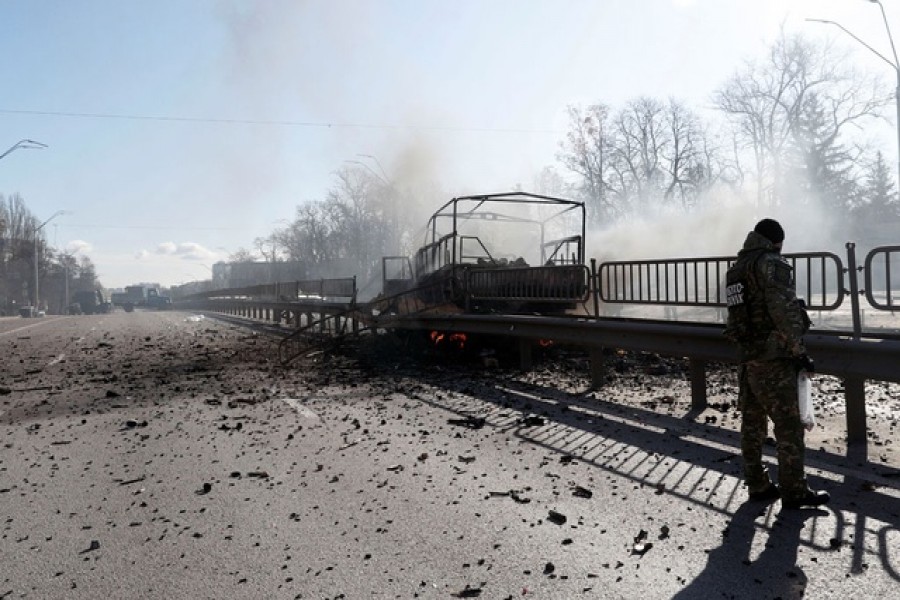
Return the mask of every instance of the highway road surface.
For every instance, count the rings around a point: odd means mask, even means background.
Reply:
[[[285,369],[275,362],[274,339],[255,329],[187,312],[139,312],[107,315],[0,319],[0,599],[347,598],[642,598],[896,598],[900,589],[900,509],[895,412],[871,419],[877,442],[866,462],[811,446],[808,471],[813,485],[831,490],[833,502],[820,510],[782,510],[780,504],[749,503],[741,483],[737,415],[724,403],[699,415],[688,414],[690,395],[686,373],[664,361],[648,366],[639,358],[620,355],[604,389],[589,391],[583,359],[560,352],[525,375],[503,364],[436,360],[419,346],[405,346],[390,338],[365,341],[347,355]],[[735,393],[726,377],[711,395]],[[823,426],[816,440],[841,437]]]

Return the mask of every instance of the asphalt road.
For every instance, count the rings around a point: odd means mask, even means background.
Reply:
[[[524,375],[513,369],[412,360],[422,353],[385,342],[361,347],[357,354],[285,370],[276,365],[272,339],[235,324],[178,312],[118,312],[111,315],[0,320],[0,599],[13,598],[768,598],[889,598],[900,588],[900,482],[877,461],[858,463],[811,451],[809,472],[814,485],[830,489],[834,501],[822,510],[783,511],[779,504],[748,503],[740,479],[739,443],[727,408],[686,416],[690,389],[684,373],[625,362],[602,391],[586,391],[579,361],[558,359]],[[896,417],[888,415],[880,439],[895,431]]]

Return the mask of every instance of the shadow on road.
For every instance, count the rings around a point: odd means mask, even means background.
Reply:
[[[758,517],[768,512],[757,503],[744,503],[735,511],[725,532],[720,546],[710,551],[703,571],[689,584],[672,598],[679,600],[695,600],[722,596],[728,590],[735,591],[735,583],[744,582],[742,593],[748,597],[794,599],[803,599],[808,581],[806,574],[797,564],[798,551],[801,533],[807,519],[828,516],[828,512],[823,510],[797,511],[785,510],[780,513],[770,528],[762,529],[756,524]],[[765,536],[763,550],[754,559],[752,552],[755,535]]]
[[[731,525],[721,547],[711,552],[708,568],[687,588],[681,598],[705,598],[711,595],[703,592],[714,578],[728,579],[729,570],[744,577],[754,572],[785,575],[778,589],[763,589],[761,597],[801,598],[806,585],[806,575],[795,566],[798,545],[825,552],[851,549],[851,572],[860,573],[875,559],[889,576],[900,583],[898,548],[895,543],[900,519],[900,504],[889,478],[898,476],[895,468],[853,464],[852,459],[818,451],[807,452],[808,473],[819,469],[821,476],[809,475],[811,486],[829,490],[833,500],[821,511],[782,511],[771,525],[755,521],[758,515],[781,505],[765,507],[747,501],[743,490],[739,433],[678,417],[500,377],[474,379],[422,372],[421,383],[449,392],[418,399],[466,417],[484,419],[485,425],[513,433],[522,439],[572,459],[632,480],[635,484],[729,517]],[[748,566],[746,554],[754,535],[767,535],[766,550]],[[768,461],[774,465],[774,446],[767,448]],[[804,522],[815,520],[809,531],[804,531]]]

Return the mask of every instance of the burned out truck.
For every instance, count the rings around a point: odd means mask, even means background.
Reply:
[[[522,192],[456,197],[439,208],[428,221],[425,242],[411,259],[406,257],[384,257],[383,262],[383,296],[386,310],[404,313],[425,310],[456,310],[474,313],[560,314],[572,309],[587,298],[589,286],[589,271],[585,265],[585,208],[582,202]]]

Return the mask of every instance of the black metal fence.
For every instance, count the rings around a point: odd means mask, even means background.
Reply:
[[[599,265],[595,287],[601,300],[606,303],[707,307],[725,307],[725,277],[727,270],[735,261],[735,257],[708,257],[698,258],[604,262]],[[810,310],[834,310],[842,304],[845,293],[843,282],[844,267],[839,257],[833,253],[817,252],[784,255],[794,268],[798,296],[804,298]]]
[[[900,246],[882,246],[873,249],[867,255],[864,262],[865,286],[864,293],[870,305],[880,310],[893,311],[898,310],[899,291],[892,288],[900,283]]]

